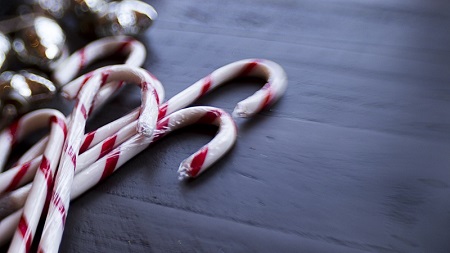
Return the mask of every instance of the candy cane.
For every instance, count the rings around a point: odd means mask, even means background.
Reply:
[[[203,172],[222,157],[233,145],[237,137],[237,130],[234,122],[230,115],[224,111],[218,108],[203,106],[185,108],[167,116],[159,121],[154,135],[149,139],[139,135],[135,135],[105,156],[81,172],[77,174],[72,190],[72,197],[76,198],[101,181],[110,175],[126,162],[145,149],[150,145],[173,131],[192,124],[211,124],[219,127],[217,134],[209,143],[180,163],[180,171],[183,177],[196,177]]]
[[[146,54],[146,50],[143,44],[131,37],[125,36],[114,36],[112,37],[103,38],[90,43],[81,49],[75,52],[62,63],[54,72],[53,77],[57,83],[63,86],[73,79],[80,71],[95,61],[106,57],[110,55],[119,54],[129,54],[124,64],[126,65],[139,67],[143,64]],[[93,110],[95,110],[102,105],[123,85],[123,81],[106,83],[100,90],[97,95],[93,104]],[[79,66],[76,68],[72,67],[74,66]]]
[[[154,87],[160,85],[158,81],[143,70],[133,67],[122,65],[118,65],[98,69],[94,74],[88,75],[87,82],[85,76],[80,77],[69,84],[63,89],[63,93],[76,88],[78,95],[78,101],[72,114],[68,132],[67,139],[56,178],[54,189],[42,236],[42,252],[51,252],[58,250],[47,241],[57,242],[58,246],[63,233],[66,216],[70,201],[70,188],[72,185],[78,152],[81,146],[84,126],[95,95],[99,90],[101,85],[108,82],[120,80],[130,82],[139,83],[142,90],[142,105],[138,122],[138,132],[146,136],[151,136],[157,119],[159,102],[160,95]]]
[[[287,81],[285,73],[279,65],[273,62],[266,60],[253,60],[244,60],[229,64],[215,71],[208,76],[200,80],[175,96],[160,107],[160,118],[191,103],[196,99],[204,95],[209,91],[235,77],[246,75],[260,76],[267,79],[267,83],[262,90],[257,91],[254,95],[237,104],[234,114],[236,116],[250,116],[278,99],[286,89]],[[82,152],[108,137],[133,120],[137,117],[138,113],[136,110],[134,112],[100,129],[87,135],[83,144]],[[68,91],[67,96],[72,97],[76,95],[82,83],[82,76]],[[112,127],[116,125],[112,132],[107,130],[114,128]]]
[[[146,52],[144,45],[140,42],[131,37],[125,36],[114,36],[100,39],[90,43],[81,49],[75,52],[56,68],[53,75],[55,82],[61,85],[64,85],[74,79],[79,72],[89,65],[97,60],[119,53],[129,54],[124,64],[132,66],[141,66],[145,60]]]
[[[159,119],[187,106],[217,87],[237,77],[248,76],[263,77],[267,82],[262,89],[246,99],[238,103],[233,113],[234,116],[241,117],[249,117],[277,101],[282,96],[286,89],[287,85],[287,78],[283,69],[277,64],[271,61],[260,59],[249,59],[232,63],[222,67],[213,72],[208,76],[198,81],[189,87],[182,91],[160,106],[159,111]],[[110,129],[114,128],[114,132],[136,119],[139,114],[135,109],[132,113],[91,133],[89,138],[86,138],[83,151],[87,149],[88,145],[94,137],[98,141],[103,140],[112,134]],[[82,77],[72,83],[71,88],[69,85],[64,88],[64,96],[70,99],[75,97],[82,85]],[[89,76],[90,72],[83,77]]]
[[[267,82],[263,89],[258,91],[252,96],[244,100],[237,105],[233,114],[236,116],[250,116],[279,99],[285,90],[287,85],[287,80],[286,75],[282,68],[277,64],[268,60],[254,59],[248,59],[229,64],[215,71],[208,76],[200,80],[178,94],[165,103],[160,108],[159,117],[162,117],[191,103],[211,90],[236,77],[248,75],[257,76],[266,78]],[[130,114],[111,123],[87,135],[85,139],[81,153],[96,144],[104,146],[105,144],[104,140],[126,125],[138,117],[138,111],[136,110]],[[74,97],[81,86],[82,81],[78,80],[75,87],[71,88],[67,94],[68,97]]]
[[[135,134],[136,122],[139,116],[139,108],[130,113],[96,130],[85,135],[79,152],[80,156],[77,161],[76,171],[82,170],[104,154],[124,141],[128,138]],[[16,166],[0,174],[0,194],[11,191],[25,184],[30,182],[38,167],[43,152],[38,152],[44,149],[47,139],[45,138],[35,145],[20,158]]]
[[[160,107],[159,116],[160,118],[173,112],[180,108],[185,106],[202,96],[214,88],[235,77],[248,75],[266,78],[268,82],[262,89],[258,91],[252,96],[239,103],[234,112],[234,116],[250,116],[269,105],[275,102],[282,94],[285,90],[287,82],[286,75],[280,66],[275,63],[264,60],[243,60],[223,67],[215,71],[207,77],[202,79],[173,98]],[[147,146],[138,141],[141,137],[135,136],[101,159],[96,163],[98,168],[102,168],[101,179],[113,172],[117,166],[122,164],[121,159],[128,160]],[[180,166],[179,170],[180,178],[194,177],[204,171],[202,165],[207,164],[210,159],[207,154],[214,154],[214,152],[207,152],[211,149],[203,149],[190,159],[186,159]],[[163,119],[158,122],[158,129],[155,133],[154,140],[159,139],[162,135],[158,133]],[[101,136],[104,129],[98,129],[95,136]],[[122,153],[114,153],[118,150],[130,150]],[[91,180],[95,183],[95,177],[91,178],[86,178],[86,180]],[[142,149],[133,149],[137,144]],[[100,161],[104,162],[104,166],[98,165]],[[131,120],[134,116],[127,115]],[[86,173],[81,171],[79,174]],[[75,90],[75,93],[79,92]]]
[[[248,117],[252,116],[258,112],[276,102],[282,96],[286,89],[287,85],[287,78],[285,73],[281,66],[274,62],[268,60],[258,59],[248,59],[235,62],[224,66],[216,70],[206,77],[198,81],[186,89],[177,94],[161,106],[159,119],[173,112],[190,104],[210,91],[223,84],[237,77],[250,76],[259,77],[263,78],[267,81],[264,87],[249,97],[238,103],[233,112],[233,116],[238,117]]]
[[[183,162],[183,165],[189,161],[196,173],[200,173],[226,153],[234,143],[236,138],[236,129],[234,122],[228,114],[218,109],[214,108],[201,109],[195,108],[190,108],[177,112],[160,121],[157,127],[157,133],[150,138],[137,134],[88,168],[77,174],[78,179],[74,180],[72,197],[77,197],[85,191],[89,189],[137,154],[149,146],[152,141],[158,139],[168,132],[176,129],[186,124],[191,124],[199,121],[203,123],[215,124],[220,126],[217,136],[207,145]],[[41,241],[39,245],[39,250],[43,252],[56,252],[59,247],[59,243],[61,239],[62,233],[58,231],[57,226],[48,226],[46,221]],[[190,176],[195,177],[192,169]],[[135,148],[129,148],[130,146]]]
[[[51,121],[51,132],[48,138],[47,146],[41,159],[39,169],[33,181],[33,184],[28,196],[27,200],[23,208],[23,212],[17,229],[12,241],[8,252],[29,252],[44,206],[46,200],[52,189],[53,180],[61,153],[63,144],[67,133],[67,127],[65,121],[65,117],[58,111],[54,110],[52,115],[47,121]]]
[[[5,164],[13,146],[13,145],[21,140],[26,136],[32,132],[38,129],[45,127],[48,122],[46,118],[50,117],[54,114],[54,110],[37,110],[26,115],[20,119],[15,122],[7,128],[0,133],[0,172],[2,171]]]
[[[192,107],[180,110],[160,120],[154,135],[150,139],[137,134],[105,156],[75,176],[71,192],[71,198],[72,200],[80,196],[115,171],[126,162],[153,143],[173,131],[192,124],[211,124],[219,127],[217,134],[208,144],[204,146],[198,151],[183,161],[181,164],[187,164],[196,169],[197,174],[191,174],[192,177],[197,176],[222,157],[233,145],[237,136],[236,127],[231,116],[222,110],[212,107],[200,106],[202,107]],[[21,210],[19,210],[0,221],[0,245],[4,244],[12,236],[14,224],[19,224]],[[57,245],[52,239],[55,231],[48,227],[48,233],[44,232],[40,246],[42,250],[46,244],[48,248]],[[49,240],[43,241],[45,237]]]

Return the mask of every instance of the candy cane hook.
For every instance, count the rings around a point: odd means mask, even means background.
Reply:
[[[53,193],[43,232],[42,242],[40,251],[45,252],[50,252],[57,251],[57,247],[48,243],[48,239],[59,246],[62,236],[65,224],[66,217],[70,202],[70,189],[72,186],[78,153],[81,147],[85,123],[90,111],[95,95],[103,84],[113,81],[125,81],[140,84],[142,92],[142,105],[138,122],[138,134],[147,137],[152,135],[157,118],[160,99],[163,95],[163,88],[157,80],[141,69],[134,67],[123,65],[117,65],[101,68],[90,74],[78,78],[63,88],[63,93],[67,98],[70,91],[76,91],[78,100],[70,119],[69,130],[57,174]],[[158,93],[157,88],[161,94]]]
[[[65,117],[59,111],[53,110],[47,110],[50,115],[50,119],[46,119],[51,123],[51,129],[46,148],[42,157],[39,169],[36,174],[26,202],[23,208],[23,213],[14,237],[12,241],[8,252],[14,253],[25,252],[29,252],[45,203],[52,189],[53,180],[61,153],[63,144],[67,133],[67,127],[65,121]],[[36,111],[37,114],[45,110]]]
[[[53,74],[53,78],[57,84],[64,85],[73,80],[79,72],[94,62],[107,57],[108,56],[118,54],[128,54],[124,64],[137,67],[142,65],[145,62],[146,52],[144,45],[140,42],[131,37],[125,36],[114,36],[112,37],[107,37],[99,39],[88,44],[84,47],[77,51],[67,58],[56,68]]]
[[[194,157],[204,156],[206,148],[210,152],[205,156],[204,162],[199,166],[198,174],[204,171],[211,165],[222,157],[233,145],[237,137],[235,124],[230,115],[220,109],[212,107],[200,106],[202,107],[192,107],[180,110],[160,120],[157,129],[151,138],[147,138],[140,135],[136,135],[125,142],[108,154],[75,176],[71,192],[71,198],[72,200],[80,196],[115,171],[126,162],[153,143],[175,130],[194,124],[211,124],[219,127],[217,134],[208,144],[204,146],[198,151],[182,162],[182,164],[197,159]],[[4,219],[0,221],[0,246],[6,243],[13,234],[16,227],[20,220],[22,210],[18,210]],[[54,237],[55,230],[49,227],[43,235],[40,245],[41,249],[46,249],[51,248],[56,251],[59,244],[55,244]]]
[[[114,36],[99,39],[88,44],[86,46],[75,52],[69,57],[54,71],[53,76],[55,82],[61,86],[63,86],[74,79],[79,72],[97,60],[105,58],[108,56],[118,54],[126,54],[127,57],[124,63],[126,65],[138,67],[144,63],[146,55],[146,50],[143,44],[132,37],[124,36]],[[109,82],[102,86],[95,99],[94,104],[94,110],[102,105],[123,85],[123,81],[117,81],[115,82]]]
[[[47,119],[55,114],[54,110],[39,110],[30,113],[26,115],[12,124],[7,128],[3,130],[0,134],[0,172],[2,171],[5,164],[7,160],[13,146],[15,144],[31,133],[39,129],[46,127],[48,123]]]
[[[286,74],[281,66],[274,62],[262,59],[249,59],[238,61],[224,66],[216,70],[206,77],[198,81],[173,97],[161,106],[159,119],[175,111],[185,107],[215,88],[237,77],[250,76],[263,78],[267,81],[264,87],[249,97],[238,103],[233,112],[233,116],[238,117],[250,117],[265,108],[276,102],[285,92],[287,85],[287,79]]]

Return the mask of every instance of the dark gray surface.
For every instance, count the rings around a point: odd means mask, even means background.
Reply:
[[[281,64],[288,74],[289,86],[284,98],[269,111],[265,111],[251,120],[238,120],[239,134],[238,142],[229,155],[198,179],[184,183],[177,181],[176,173],[179,163],[211,138],[211,129],[198,128],[176,133],[145,151],[100,185],[72,203],[60,252],[437,252],[450,252],[450,78],[448,70],[450,66],[450,2],[433,0],[428,1],[356,0],[277,0],[193,1],[150,1],[159,12],[159,19],[144,38],[150,52],[145,66],[163,82],[170,97],[222,65],[248,57],[268,58]],[[259,82],[244,80],[229,85],[198,103],[215,105],[231,111],[235,103],[257,90]],[[89,124],[92,129],[122,115],[139,104],[139,90],[128,88]]]

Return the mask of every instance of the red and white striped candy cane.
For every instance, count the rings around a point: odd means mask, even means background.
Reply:
[[[287,83],[287,78],[283,69],[277,64],[271,61],[259,59],[250,59],[232,63],[216,70],[207,77],[200,80],[178,94],[159,107],[159,119],[190,104],[210,91],[219,86],[237,77],[246,76],[254,76],[261,77],[267,80],[266,84],[263,88],[248,98],[238,103],[233,114],[240,117],[248,117],[253,115],[262,109],[272,104],[280,98],[286,89]],[[139,115],[136,109],[132,113],[91,133],[84,143],[85,148],[81,152],[94,145],[88,145],[94,137],[98,141],[99,145],[105,145],[105,138],[111,135],[110,129],[114,129],[114,131],[118,131],[118,126],[123,127],[128,123],[132,122]],[[81,84],[78,82],[73,89],[67,90],[66,96],[70,98],[76,95]]]
[[[5,164],[12,149],[13,145],[21,140],[32,132],[42,128],[46,127],[48,123],[47,118],[53,115],[54,110],[39,110],[27,114],[12,124],[7,128],[3,130],[0,134],[0,171],[2,171]]]
[[[81,49],[75,52],[61,63],[55,70],[53,76],[53,80],[58,84],[63,86],[74,79],[80,71],[97,60],[104,58],[110,55],[121,54],[129,54],[124,64],[139,67],[145,62],[146,52],[144,45],[140,42],[131,37],[125,36],[114,36],[112,37],[107,37],[99,39],[88,44]]]
[[[180,174],[182,178],[189,177],[196,177],[224,155],[234,144],[237,136],[237,130],[234,122],[230,115],[222,110],[218,108],[203,106],[191,107],[177,111],[167,116],[159,121],[154,135],[150,138],[146,138],[137,134],[87,168],[78,173],[74,181],[72,192],[72,197],[76,198],[89,189],[111,174],[126,162],[145,149],[151,144],[173,131],[188,125],[199,123],[217,125],[219,129],[215,137],[198,151],[183,161],[180,166]]]
[[[74,79],[80,71],[99,59],[106,58],[107,56],[119,54],[127,54],[127,58],[124,63],[126,65],[138,67],[144,63],[146,55],[146,50],[144,45],[132,37],[124,36],[113,36],[99,39],[88,44],[81,49],[75,52],[69,57],[54,71],[53,75],[55,82],[63,86]],[[117,91],[122,87],[124,81],[117,81],[115,82],[109,82],[102,86],[95,98],[93,105],[93,111],[100,107]],[[77,65],[77,69],[73,67]]]
[[[79,77],[68,84],[62,89],[62,96],[68,99],[72,99],[77,97],[86,82],[91,76],[100,74],[104,75],[105,83],[116,81],[123,81],[131,83],[136,83],[141,86],[142,96],[142,105],[139,112],[138,132],[148,136],[152,135],[153,126],[156,125],[156,119],[152,115],[158,114],[158,105],[164,98],[164,90],[160,82],[146,71],[140,68],[124,65],[114,65],[112,66],[103,67]]]
[[[23,252],[29,252],[46,200],[52,190],[53,180],[61,153],[66,134],[67,134],[67,128],[64,115],[58,111],[53,110],[48,114],[52,114],[46,121],[51,123],[51,131],[48,138],[47,146],[41,159],[41,163],[33,181],[33,184],[28,196],[27,200],[23,208],[23,212],[17,229],[12,241],[8,252],[14,253]],[[38,113],[45,110],[35,111]]]
[[[114,148],[121,143],[128,137],[131,137],[135,132],[129,124],[135,121],[139,116],[139,108],[130,113],[91,132],[85,135],[79,152],[81,155],[78,160],[77,170],[81,170],[92,163],[94,156],[97,160],[100,154],[106,152],[105,147]],[[20,158],[14,167],[0,174],[0,194],[11,191],[31,181],[37,170],[44,149],[47,142],[47,137],[37,143]],[[83,153],[88,150],[90,151],[86,154]],[[97,148],[93,149],[92,148],[97,145]],[[110,140],[114,138],[114,141]]]
[[[192,168],[187,170],[183,169],[182,176],[196,177],[224,155],[235,143],[237,135],[235,123],[229,114],[220,109],[212,107],[201,106],[197,107],[192,107],[180,110],[160,120],[154,135],[150,139],[137,134],[105,156],[84,170],[76,174],[73,183],[71,193],[71,199],[75,199],[97,184],[115,171],[126,162],[153,143],[173,131],[192,124],[211,124],[219,127],[217,134],[209,143],[181,163],[180,168]],[[13,233],[14,226],[19,223],[21,210],[13,213],[6,218],[0,221],[0,246],[6,243]],[[47,243],[54,247],[54,241],[50,240]]]
[[[260,59],[247,59],[231,63],[216,70],[206,77],[198,81],[186,89],[174,96],[160,107],[160,114],[159,119],[175,111],[185,107],[215,88],[237,77],[249,76],[260,77],[267,81],[263,88],[259,90],[251,96],[238,103],[233,112],[233,116],[238,117],[248,117],[252,116],[258,112],[276,102],[285,92],[287,85],[287,77],[282,67],[276,63],[268,60]]]
[[[4,193],[9,192],[31,181],[41,161],[41,155],[29,161],[18,165],[0,174],[0,195]]]
[[[28,163],[11,169],[1,174],[0,175],[0,192],[8,192],[8,194],[0,197],[0,220],[7,215],[23,206],[29,191],[31,188],[32,183],[17,189],[16,188],[28,182],[32,174],[36,172],[38,166],[41,160],[42,156],[39,156]],[[119,145],[136,134],[136,127],[137,121],[132,122],[121,129],[117,132],[106,138],[101,143],[90,148],[80,155],[77,160],[77,165],[75,170],[75,174],[90,166],[92,164],[99,159],[104,156]]]
[[[234,114],[237,116],[250,116],[276,101],[282,94],[286,88],[287,80],[284,71],[275,63],[264,60],[244,60],[223,67],[215,71],[209,76],[199,81],[170,100],[160,107],[160,118],[177,110],[177,107],[184,107],[217,86],[235,77],[248,75],[266,78],[268,82],[263,88],[252,96],[238,104]],[[137,145],[132,140],[138,141],[141,137],[135,136],[101,159],[96,164],[97,170],[101,170],[101,178],[103,178],[111,173],[121,164],[123,159],[129,159],[141,150],[132,148]],[[204,170],[202,165],[207,165],[211,159],[207,156],[215,153],[207,149],[201,150],[191,157],[193,159],[186,159],[179,167],[180,178],[191,177],[195,177]],[[104,136],[106,129],[98,129],[94,136]],[[157,140],[163,135],[157,131],[152,139]],[[164,124],[164,118],[158,122],[158,131]],[[88,182],[90,180],[95,183],[98,178],[89,178],[84,181]],[[141,149],[147,147],[142,143],[138,143]],[[98,145],[104,145],[107,140],[103,140]],[[119,153],[115,153],[119,150],[121,151],[128,150],[127,152]],[[128,115],[130,120],[137,116]],[[221,73],[225,71],[231,71],[231,73]],[[102,138],[96,138],[98,142]],[[81,175],[87,171],[78,173]],[[105,164],[100,164],[102,160]],[[90,144],[86,146],[93,147]],[[138,114],[135,110],[135,115]],[[122,124],[127,124],[123,121]],[[87,169],[92,169],[91,166]],[[75,189],[73,194],[76,194]],[[88,173],[87,175],[93,175]],[[0,228],[2,227],[0,222]]]
[[[265,107],[273,103],[281,97],[285,90],[287,85],[287,80],[286,75],[282,68],[277,64],[271,61],[259,59],[249,59],[232,63],[220,68],[212,73],[208,76],[198,81],[172,98],[161,106],[159,110],[160,118],[186,106],[213,89],[234,78],[242,76],[255,76],[265,78],[268,82],[263,88],[248,98],[238,103],[233,114],[236,116],[250,116],[256,113]],[[81,152],[104,140],[129,123],[136,119],[139,114],[136,110],[130,114],[95,131],[87,135],[83,144]],[[76,96],[82,84],[83,77],[89,76],[90,73],[73,81],[71,85],[67,86],[66,96],[72,98]]]
[[[74,172],[76,165],[76,161],[81,145],[84,127],[95,95],[98,91],[102,84],[113,81],[124,81],[133,83],[137,83],[141,86],[142,94],[142,105],[138,122],[138,132],[146,136],[151,136],[156,124],[160,96],[154,87],[160,85],[157,80],[141,69],[134,67],[123,65],[116,65],[103,68],[95,71],[90,75],[81,77],[64,87],[63,93],[76,87],[72,83],[79,83],[79,80],[89,80],[80,82],[80,87],[77,104],[71,116],[67,138],[59,166],[49,210],[44,227],[39,251],[44,252],[56,252],[59,246],[64,228],[66,216],[70,201],[70,190],[73,182]],[[161,85],[160,90],[163,90]]]

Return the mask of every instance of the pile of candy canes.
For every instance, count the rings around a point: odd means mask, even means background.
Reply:
[[[61,93],[64,97],[76,101],[73,111],[67,117],[55,109],[43,109],[34,111],[25,115],[0,133],[0,172],[3,170],[13,146],[32,132],[50,126],[50,131],[48,136],[39,141],[19,158],[14,166],[0,174],[0,245],[4,245],[12,239],[8,252],[29,252],[40,220],[44,219],[45,223],[38,246],[38,252],[57,252],[62,236],[70,202],[84,193],[117,170],[123,164],[172,131],[193,124],[209,124],[217,126],[219,130],[213,140],[182,162],[178,170],[180,179],[197,177],[227,152],[235,142],[237,135],[236,126],[231,116],[221,109],[207,106],[186,107],[215,88],[237,77],[248,76],[260,77],[266,80],[264,87],[246,99],[238,103],[233,113],[235,117],[249,117],[277,101],[284,94],[287,84],[285,71],[277,64],[271,61],[260,59],[250,59],[238,61],[222,67],[196,82],[165,102],[163,85],[152,74],[140,67],[145,58],[145,48],[140,42],[130,37],[119,36],[100,39],[89,44],[66,59],[54,72],[54,79],[63,86]],[[141,92],[141,106],[128,114],[90,133],[84,133],[86,122],[93,111],[97,110],[122,86],[129,83],[139,85]],[[126,53],[127,57],[123,65],[105,66],[72,80],[80,71],[95,60],[106,57],[120,51]]]

